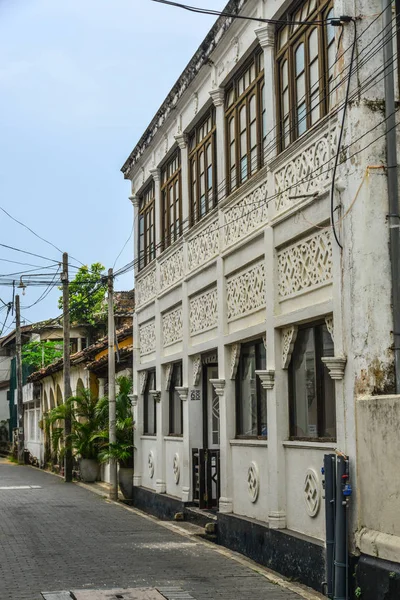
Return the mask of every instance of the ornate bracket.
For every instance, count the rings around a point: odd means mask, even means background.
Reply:
[[[287,369],[290,363],[291,357],[294,347],[295,342],[297,337],[298,327],[295,325],[287,328],[282,329],[282,368]]]
[[[149,395],[153,397],[153,398],[156,402],[160,402],[161,398],[161,391],[159,390],[149,390]]]
[[[140,394],[144,394],[147,382],[148,375],[148,371],[140,371],[139,374],[139,388]]]
[[[333,343],[334,341],[334,320],[332,315],[325,317],[325,321],[327,329],[331,336]]]
[[[221,397],[224,395],[225,381],[225,379],[209,379],[210,382],[213,386],[218,396]]]
[[[322,357],[321,359],[323,363],[327,366],[331,379],[336,380],[342,380],[344,376],[345,367],[347,362],[347,358],[343,356],[338,357]]]
[[[158,168],[152,168],[154,169],[150,169],[150,171],[149,171],[155,182],[158,182],[160,179],[160,169]]]
[[[260,378],[261,382],[262,385],[264,389],[269,390],[273,389],[275,381],[275,370],[256,370],[255,372],[258,377]]]
[[[231,374],[230,378],[235,380],[239,362],[240,354],[240,348],[241,348],[240,344],[233,344],[231,347]]]
[[[165,389],[167,391],[169,391],[171,380],[173,369],[173,364],[171,363],[165,366],[165,376],[166,380]]]
[[[193,386],[197,386],[199,385],[201,372],[202,362],[201,355],[196,355],[193,359],[192,367],[193,369]]]
[[[175,387],[175,389],[178,393],[182,401],[186,401],[188,397],[189,390],[188,387]]]

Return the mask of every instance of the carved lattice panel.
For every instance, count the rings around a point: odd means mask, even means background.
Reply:
[[[156,335],[155,320],[139,326],[139,333],[140,355],[142,356],[154,352],[156,348]]]
[[[224,246],[228,246],[246,237],[255,230],[267,222],[268,217],[267,196],[267,184],[264,183],[250,194],[246,196],[231,208],[226,211],[224,215]]]
[[[172,285],[177,282],[183,277],[184,273],[184,261],[183,248],[181,247],[178,249],[160,264],[160,290],[162,291],[168,288]]]
[[[289,297],[300,292],[305,292],[316,286],[330,282],[332,279],[332,243],[330,230],[325,230],[307,238],[302,241],[283,250],[278,253],[278,261],[279,295],[281,299]]]
[[[183,325],[182,306],[180,306],[169,312],[164,314],[162,318],[162,323],[163,339],[164,347],[168,346],[182,340],[183,334]]]
[[[189,315],[190,325],[190,334],[195,335],[201,332],[208,330],[217,326],[218,314],[218,302],[217,289],[213,287],[213,289],[190,299]]]
[[[302,195],[309,195],[321,193],[331,183],[331,164],[336,152],[336,129],[326,131],[320,138],[315,139],[304,148],[304,147],[282,167],[276,171],[274,176],[276,197],[275,204],[276,211],[279,212],[286,210],[295,204]]]
[[[188,260],[188,270],[191,271],[202,265],[219,254],[219,233],[218,220],[211,223],[208,223],[205,229],[197,233],[193,238],[188,240],[187,244]]]
[[[156,273],[156,269],[154,269],[148,273],[144,276],[140,278],[140,276],[137,277],[135,295],[136,293],[136,302],[138,307],[142,305],[148,301],[154,298],[157,294]]]
[[[229,321],[248,314],[265,307],[265,294],[266,290],[265,279],[265,270],[264,263],[260,262],[246,270],[235,274],[227,280],[227,302],[228,312],[227,316]]]

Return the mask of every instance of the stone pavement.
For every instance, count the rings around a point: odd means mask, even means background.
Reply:
[[[272,583],[260,574],[220,553],[193,537],[185,537],[173,532],[154,521],[107,501],[102,497],[74,484],[66,484],[59,478],[32,468],[10,464],[0,459],[0,600],[42,600],[41,592],[122,588],[142,588],[160,591],[167,599],[184,598],[199,600],[301,600],[297,594]]]

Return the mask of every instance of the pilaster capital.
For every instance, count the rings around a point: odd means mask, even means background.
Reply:
[[[187,145],[187,135],[185,134],[179,134],[174,136],[176,141],[177,142],[180,149],[182,150],[186,149]]]
[[[323,363],[327,366],[331,379],[336,380],[342,380],[344,376],[345,367],[347,362],[347,358],[343,356],[339,356],[337,357],[322,357],[321,359]]]
[[[161,391],[159,390],[149,390],[149,395],[151,395],[156,402],[160,402],[161,398]]]
[[[220,397],[224,395],[225,381],[225,379],[209,379],[210,382],[213,386],[217,395]]]
[[[140,199],[138,198],[140,197],[135,194],[130,196],[129,197],[129,198],[132,203],[134,207],[135,208],[139,208]]]
[[[259,41],[261,46],[263,49],[271,47],[274,47],[275,39],[275,26],[272,24],[268,24],[264,26],[256,29],[255,33]]]
[[[133,394],[128,394],[128,398],[130,399],[132,407],[133,406],[137,406],[138,400],[138,396],[139,395],[131,393]]]
[[[275,378],[275,370],[256,370],[255,372],[258,377],[260,378],[263,388],[267,390],[271,390],[274,388]]]
[[[154,180],[156,182],[160,181],[160,169],[158,168],[154,168],[149,170],[150,174]]]
[[[189,390],[188,387],[175,387],[175,389],[179,395],[179,396],[182,401],[186,401],[188,397]]]
[[[225,94],[223,89],[221,88],[214,88],[216,89],[212,89],[209,93],[212,99],[214,106],[217,107],[223,106]]]

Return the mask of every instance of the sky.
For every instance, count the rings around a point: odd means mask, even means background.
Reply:
[[[0,206],[61,250],[69,253],[71,265],[101,263],[108,269],[112,266],[132,231],[133,209],[129,200],[130,186],[119,170],[166,96],[214,22],[215,17],[200,15],[147,0],[0,0]],[[58,250],[38,238],[0,211],[0,243],[40,255],[42,259],[0,246],[0,299],[6,303],[12,300],[12,287],[1,284],[2,278],[19,280],[21,271],[30,270],[34,273],[55,273],[62,258]],[[56,288],[33,307],[46,288],[28,286],[21,297],[22,321],[29,323],[59,315],[57,300],[60,293]],[[134,259],[132,237],[116,263],[116,270]],[[194,5],[221,11],[227,0],[193,0]],[[116,279],[116,290],[131,289],[134,285],[133,272]],[[6,314],[0,302],[0,332]],[[14,326],[10,315],[3,333]],[[5,261],[19,261],[30,265],[21,265]],[[77,271],[71,267],[71,276]]]

